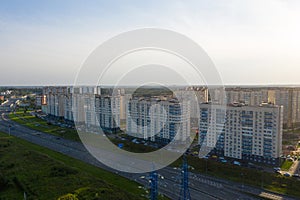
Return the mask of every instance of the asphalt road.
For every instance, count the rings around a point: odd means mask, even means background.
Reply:
[[[135,181],[147,187],[149,186],[148,174],[136,174],[121,172],[115,170],[104,165],[98,161],[92,156],[89,153],[81,143],[69,140],[27,128],[16,123],[8,119],[6,109],[9,107],[3,108],[13,102],[10,102],[6,105],[1,106],[0,113],[1,114],[0,121],[0,130],[9,134],[9,125],[11,126],[10,130],[10,134],[39,145],[64,154],[82,161],[93,165]],[[191,196],[192,199],[201,200],[199,199],[211,200],[215,199],[232,200],[253,200],[258,198],[245,194],[245,192],[263,196],[272,199],[285,199],[289,200],[294,198],[288,197],[271,193],[258,188],[240,185],[240,184],[199,174],[190,173],[189,176],[190,183],[189,187]],[[158,171],[160,175],[158,184],[160,193],[165,195],[172,199],[178,199],[180,194],[180,179],[181,169],[174,169],[170,167],[167,167]]]

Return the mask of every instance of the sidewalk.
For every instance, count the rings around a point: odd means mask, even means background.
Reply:
[[[297,160],[295,161],[294,162],[290,168],[288,172],[292,175],[294,174],[298,174],[299,172],[299,161]]]

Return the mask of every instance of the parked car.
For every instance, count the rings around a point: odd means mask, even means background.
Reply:
[[[207,155],[202,158],[204,159],[208,159],[210,157]]]
[[[290,177],[291,176],[290,173],[287,172],[283,174],[285,177]]]
[[[241,163],[237,161],[233,161],[233,164],[239,166],[241,166]]]
[[[274,171],[280,171],[282,169],[279,167],[274,167],[274,169],[273,167]]]
[[[299,178],[300,176],[299,174],[293,174],[292,176],[296,178]]]

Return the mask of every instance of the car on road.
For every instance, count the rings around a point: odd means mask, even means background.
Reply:
[[[237,161],[233,161],[233,164],[239,166],[241,166],[241,163]]]
[[[282,169],[279,167],[274,167],[273,169],[276,173],[276,171],[280,171]]]
[[[290,173],[287,172],[283,174],[285,177],[290,177],[291,176]]]
[[[299,174],[293,174],[292,176],[296,178],[299,178],[300,176]]]
[[[273,169],[275,173],[280,173],[281,174],[280,170],[281,172],[281,168],[279,167],[274,167]]]

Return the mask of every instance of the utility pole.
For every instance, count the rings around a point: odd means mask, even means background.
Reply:
[[[150,188],[150,200],[157,200],[158,194],[158,175],[156,171],[152,171],[150,174],[150,180],[149,178]]]
[[[184,153],[183,158],[182,173],[181,190],[179,200],[191,200],[191,198],[189,190],[189,180],[188,165],[186,156]]]

